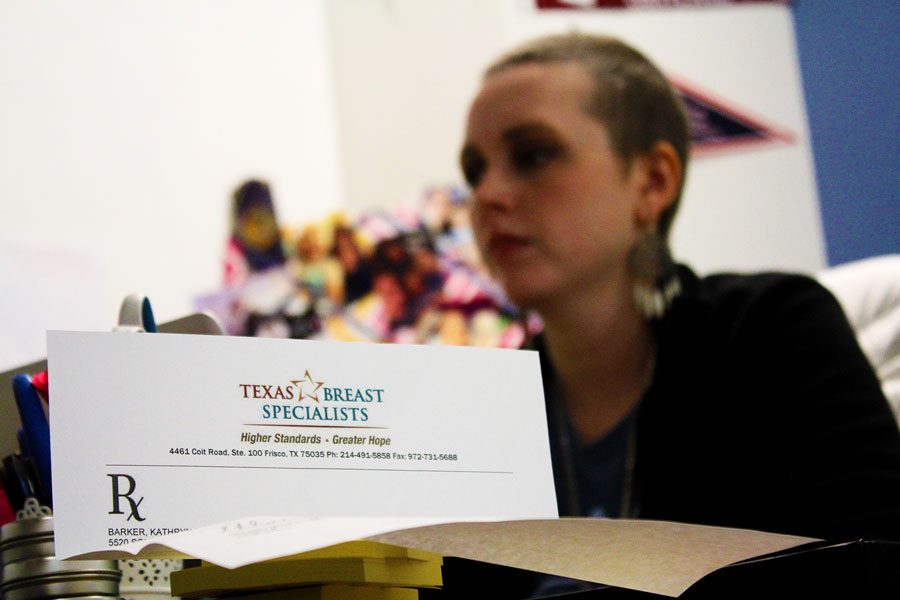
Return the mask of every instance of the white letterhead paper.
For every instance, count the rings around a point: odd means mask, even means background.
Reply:
[[[535,352],[434,346],[385,345],[166,334],[48,332],[48,358],[52,390],[51,430],[56,552],[61,558],[116,548],[138,540],[256,514],[308,517],[403,517],[428,521],[553,518],[557,516],[539,363]]]

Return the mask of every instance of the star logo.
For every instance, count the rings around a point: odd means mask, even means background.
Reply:
[[[322,386],[324,382],[320,381],[314,381],[307,368],[303,378],[299,380],[291,380],[291,383],[297,387],[299,391],[298,401],[301,401],[305,398],[309,398],[313,400],[317,403],[320,401],[317,392]],[[312,391],[304,392],[304,388]]]

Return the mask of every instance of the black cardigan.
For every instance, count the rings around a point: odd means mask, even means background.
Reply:
[[[746,276],[720,275],[699,278],[684,266],[678,271],[684,290],[661,321],[653,324],[658,343],[654,378],[638,409],[631,513],[642,518],[745,528],[838,540],[859,538],[900,540],[900,433],[873,371],[835,298],[814,280],[801,276],[770,273]],[[541,353],[560,515],[570,514],[556,412],[552,407],[553,373],[539,336],[534,345]]]

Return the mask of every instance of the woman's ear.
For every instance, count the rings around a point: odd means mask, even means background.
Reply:
[[[677,152],[670,142],[664,141],[657,141],[649,152],[635,159],[634,168],[639,169],[640,183],[640,196],[636,207],[635,216],[637,223],[642,229],[646,229],[657,222],[661,213],[674,202],[680,189],[683,175],[683,167]]]

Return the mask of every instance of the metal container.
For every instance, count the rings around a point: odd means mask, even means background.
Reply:
[[[36,518],[13,521],[0,527],[0,545],[1,545],[12,539],[24,538],[34,536],[53,535],[53,517],[41,517]]]
[[[28,600],[77,598],[81,600],[119,597],[119,583],[121,574],[115,561],[88,560],[62,561],[55,559],[52,517],[19,520],[5,525],[0,530],[0,596],[5,600]]]
[[[51,557],[55,555],[52,517],[42,517],[44,518],[26,519],[9,523],[0,528],[0,565],[3,565],[32,558]]]
[[[118,597],[119,581],[121,575],[114,561],[98,561],[94,560],[62,561],[46,557],[19,561],[3,566],[3,575],[0,587],[4,600],[36,600],[42,598],[55,598],[92,595]]]
[[[69,576],[58,576],[45,579],[21,582],[17,584],[11,584],[3,588],[3,600],[44,600],[74,597],[83,598],[84,596],[106,598],[119,598],[118,577],[102,579],[95,576],[74,574]]]

